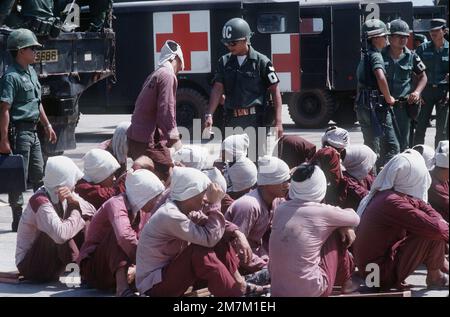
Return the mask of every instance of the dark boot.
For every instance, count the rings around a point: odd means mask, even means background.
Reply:
[[[17,232],[19,223],[22,213],[22,209],[21,207],[17,207],[13,209],[12,210],[13,220],[11,228],[12,227],[12,232]]]

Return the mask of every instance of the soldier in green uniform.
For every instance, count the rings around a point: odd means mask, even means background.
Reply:
[[[415,135],[415,144],[424,144],[425,135],[429,120],[431,116],[434,107],[436,107],[436,125],[435,148],[440,141],[447,139],[447,128],[446,123],[449,109],[448,106],[448,86],[449,64],[449,42],[444,39],[444,30],[446,27],[446,21],[442,19],[432,19],[431,26],[429,31],[432,41],[423,44],[415,51],[421,58],[423,62],[427,67],[426,72],[428,79],[427,85],[423,92],[424,105],[421,109],[418,119]]]
[[[210,128],[214,122],[212,118],[222,96],[225,95],[224,111],[225,127],[240,127],[244,129],[251,127],[258,131],[257,138],[262,146],[258,148],[258,146],[249,149],[249,156],[264,154],[265,139],[267,135],[266,127],[272,124],[273,118],[266,118],[271,109],[268,104],[270,94],[274,107],[275,126],[278,138],[282,136],[283,132],[281,113],[282,104],[280,91],[278,86],[279,80],[272,63],[267,57],[254,49],[250,44],[251,31],[247,22],[240,18],[233,18],[224,25],[222,32],[222,41],[230,53],[220,57],[209,102],[209,108],[205,115],[205,128]]]
[[[362,130],[365,145],[369,146],[378,155],[377,166],[381,167],[395,155],[399,152],[399,145],[393,128],[391,115],[387,110],[387,106],[393,106],[396,100],[391,96],[385,74],[384,61],[380,51],[386,47],[388,31],[385,24],[381,21],[377,19],[372,19],[365,22],[362,27],[362,32],[363,56],[357,69],[358,93],[355,106],[356,114]]]
[[[425,35],[421,34],[414,34],[414,44],[413,46],[415,51],[421,44],[428,42],[428,41]]]
[[[42,124],[50,142],[56,143],[56,135],[46,115],[41,102],[41,87],[36,73],[32,66],[36,57],[36,48],[41,46],[32,32],[26,29],[17,29],[10,34],[7,40],[7,48],[15,61],[7,69],[0,81],[0,153],[12,153],[22,155],[24,160],[25,175],[36,191],[42,182],[44,164],[40,144],[36,130],[38,122]],[[9,193],[9,203],[12,209],[13,217],[12,230],[16,232],[22,211],[23,199],[22,193]]]
[[[394,111],[397,124],[399,129],[397,137],[399,142],[401,153],[409,146],[409,142],[411,122],[410,111],[406,107],[413,107],[419,103],[422,90],[424,89],[427,81],[427,77],[425,71],[426,68],[420,57],[406,47],[407,42],[410,35],[410,30],[408,24],[399,18],[390,22],[390,29],[389,44],[382,52],[390,91],[392,96],[396,99],[408,99],[401,103],[394,104]],[[416,76],[413,86],[413,73]]]

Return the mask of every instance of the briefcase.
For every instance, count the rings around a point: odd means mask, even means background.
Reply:
[[[26,183],[24,169],[23,157],[20,155],[8,155],[0,154],[0,193],[23,192],[26,190]]]

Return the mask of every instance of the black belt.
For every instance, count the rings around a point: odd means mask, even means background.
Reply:
[[[250,106],[252,107],[245,108],[227,109],[227,114],[233,117],[238,117],[251,115],[255,115],[256,113],[256,107],[254,106]]]
[[[27,121],[15,121],[17,122],[12,122],[12,127],[13,125],[16,129],[21,130],[35,131],[37,128],[37,122]]]

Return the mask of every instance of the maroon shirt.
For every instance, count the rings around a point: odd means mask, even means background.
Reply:
[[[337,150],[331,147],[327,146],[326,147],[319,149],[315,154],[311,160],[311,163],[318,165],[324,173],[328,184],[325,200],[327,204],[335,205],[339,205],[339,195],[343,190],[342,186],[345,184],[342,181],[342,172],[341,168],[340,155]]]
[[[125,183],[126,176],[122,176],[114,187],[103,187],[98,184],[94,184],[83,179],[78,182],[75,187],[75,192],[81,197],[85,200],[93,205],[97,209],[101,207],[103,203],[112,197],[117,195],[125,191],[124,183]]]
[[[398,247],[397,243],[404,239],[407,235],[411,234],[422,237],[429,240],[443,240],[448,242],[449,232],[449,227],[440,214],[435,211],[430,205],[419,199],[391,190],[387,190],[376,193],[371,200],[362,216],[356,232],[356,239],[353,245],[354,256],[359,270],[365,272],[366,265],[370,263],[375,263],[379,265],[383,281],[385,277],[394,266],[394,257]]]
[[[281,159],[286,162],[291,169],[303,163],[309,161],[313,157],[316,152],[316,146],[303,138],[299,136],[295,135],[283,135],[278,142],[277,147],[278,153],[277,157]]]
[[[127,136],[132,140],[143,143],[155,143],[155,131],[160,141],[166,141],[170,139],[170,134],[174,133],[178,134],[176,128],[176,101],[177,79],[172,67],[167,65],[156,69],[146,80],[135,104],[135,108],[131,120],[131,124],[127,132]]]
[[[428,193],[429,199],[428,197],[429,202],[434,209],[442,215],[444,219],[448,222],[449,220],[449,182],[441,182],[432,175],[432,183]]]
[[[356,211],[362,199],[368,194],[373,183],[376,177],[372,174],[368,174],[365,178],[360,181],[352,176],[344,170],[342,180],[344,184],[343,189],[338,200],[340,208],[351,208]]]

